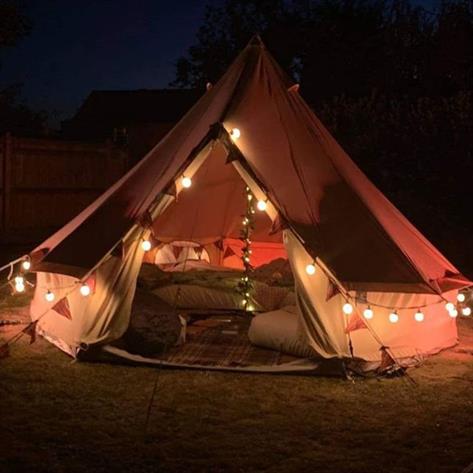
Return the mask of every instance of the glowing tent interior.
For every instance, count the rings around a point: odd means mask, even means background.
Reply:
[[[359,359],[378,363],[386,347],[392,357],[400,359],[433,353],[456,343],[455,307],[445,310],[446,301],[457,305],[457,292],[472,284],[420,234],[363,174],[324,128],[259,40],[255,37],[237,58],[217,84],[208,90],[172,131],[131,170],[85,210],[28,255],[38,280],[31,308],[32,320],[37,320],[37,331],[75,357],[86,347],[106,345],[120,338],[127,330],[138,274],[143,261],[164,263],[174,241],[194,242],[210,265],[238,268],[241,245],[239,234],[245,209],[245,186],[250,189],[256,200],[265,202],[264,211],[256,213],[252,258],[256,266],[287,254],[295,281],[294,319],[314,357],[325,359]],[[67,318],[58,315],[67,305]]]

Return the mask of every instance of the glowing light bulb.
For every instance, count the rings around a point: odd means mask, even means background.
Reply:
[[[247,196],[248,201],[251,201],[253,198],[253,196],[250,192]]]
[[[45,297],[46,301],[50,302],[54,301],[55,297],[55,295],[52,291],[48,290],[45,295]]]
[[[258,200],[257,205],[258,210],[261,211],[265,211],[267,207],[267,202],[263,200]]]
[[[368,320],[373,318],[374,314],[373,310],[368,306],[363,312],[363,315],[365,319],[369,319]]]
[[[181,179],[181,183],[184,188],[190,188],[192,184],[192,179],[190,177],[184,176]]]
[[[464,302],[466,298],[465,294],[463,293],[458,293],[457,296],[457,301],[460,302]]]
[[[19,293],[21,293],[25,291],[25,285],[21,283],[16,283],[15,286],[15,291]]]
[[[399,315],[395,311],[389,314],[389,321],[392,323],[397,323],[399,320]]]
[[[16,276],[15,279],[15,284],[25,285],[24,284],[24,278],[21,276]]]
[[[31,263],[29,259],[25,259],[22,263],[22,268],[26,271],[28,271],[31,267]]]
[[[230,133],[230,136],[233,141],[237,141],[240,138],[241,134],[240,130],[237,128],[233,128]]]
[[[245,306],[246,306],[247,302],[247,300],[245,299],[242,300],[242,305]]]
[[[470,316],[471,314],[471,308],[469,307],[464,307],[462,310],[462,315],[466,316]]]
[[[445,304],[445,307],[448,312],[449,312],[455,309],[455,307],[453,303],[451,302],[449,302]]]
[[[91,292],[91,290],[90,286],[86,283],[85,283],[81,285],[80,290],[81,295],[85,297],[89,296]]]
[[[449,316],[452,318],[456,318],[458,316],[458,312],[456,308],[453,308],[453,309],[449,311]]]
[[[249,221],[247,217],[245,217],[242,222],[244,226],[245,225],[248,225]]]
[[[424,315],[422,311],[418,310],[414,315],[414,319],[418,322],[422,322],[424,319]]]
[[[349,303],[348,302],[344,304],[342,309],[343,311],[346,315],[350,315],[353,311],[353,306]]]
[[[152,246],[150,241],[148,240],[144,240],[141,244],[142,249],[146,252],[150,250]]]
[[[305,269],[307,274],[310,275],[314,275],[316,271],[316,267],[314,263],[309,263],[306,267]]]

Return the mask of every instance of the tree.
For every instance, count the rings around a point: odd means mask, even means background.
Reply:
[[[0,134],[9,131],[26,134],[42,132],[44,128],[46,117],[43,112],[35,112],[21,102],[21,85],[15,84],[0,91]],[[18,2],[11,0],[0,0],[0,52],[3,48],[10,47],[14,47],[20,39],[24,37],[30,32],[31,26],[29,19],[23,14]]]

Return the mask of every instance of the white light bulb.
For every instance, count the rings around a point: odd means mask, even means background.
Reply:
[[[52,291],[48,290],[45,295],[45,297],[46,301],[50,302],[54,301],[55,297],[55,295]]]
[[[462,315],[466,316],[470,316],[471,314],[471,308],[469,307],[464,307],[462,310]]]
[[[399,320],[399,315],[395,312],[393,312],[389,314],[389,321],[392,323],[397,323]]]
[[[242,305],[245,306],[247,304],[247,300],[245,299],[242,300]]]
[[[350,315],[353,311],[353,306],[349,303],[348,302],[344,304],[342,309],[343,311],[346,315]]]
[[[150,250],[152,246],[150,241],[148,240],[144,240],[141,244],[142,249],[146,252]]]
[[[85,283],[81,285],[80,290],[81,295],[85,297],[89,296],[91,292],[91,290],[90,286],[86,283]]]
[[[181,180],[182,186],[185,188],[190,188],[192,184],[192,179],[190,178],[191,177],[183,176]]]
[[[457,301],[460,302],[464,302],[466,298],[465,294],[463,293],[458,293],[457,296]]]
[[[251,201],[253,199],[253,195],[249,193],[247,196],[248,201]]]
[[[445,305],[446,310],[449,312],[455,309],[455,307],[453,303],[451,302],[447,302]]]
[[[21,283],[17,283],[16,282],[15,287],[16,292],[21,293],[25,291],[25,285]]]
[[[458,316],[458,312],[457,309],[453,308],[455,309],[450,310],[449,312],[449,316],[452,318],[456,318]]]
[[[418,310],[414,315],[415,320],[418,322],[422,322],[424,319],[424,315],[422,311]]]
[[[26,271],[27,271],[31,268],[31,264],[30,260],[27,259],[22,262],[22,268]]]
[[[373,310],[369,307],[368,307],[363,311],[363,315],[365,319],[369,319],[368,320],[373,318],[374,314]]]
[[[305,269],[307,274],[310,275],[314,275],[316,271],[316,267],[314,263],[309,263],[306,267]]]
[[[258,200],[257,205],[258,210],[263,211],[265,211],[267,207],[267,205],[266,201],[262,200]]]
[[[230,133],[231,138],[233,141],[237,141],[240,138],[241,134],[240,130],[237,128],[233,128]]]
[[[15,284],[25,285],[24,284],[24,278],[21,276],[16,276],[15,279]]]

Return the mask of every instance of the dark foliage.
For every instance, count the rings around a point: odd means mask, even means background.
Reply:
[[[32,110],[26,105],[21,102],[21,85],[15,84],[0,91],[0,134],[8,131],[25,135],[38,134],[43,132],[46,119],[44,112],[36,112]],[[0,51],[4,48],[14,46],[25,36],[30,32],[31,26],[29,19],[22,12],[21,5],[18,1],[10,0],[0,0]]]

